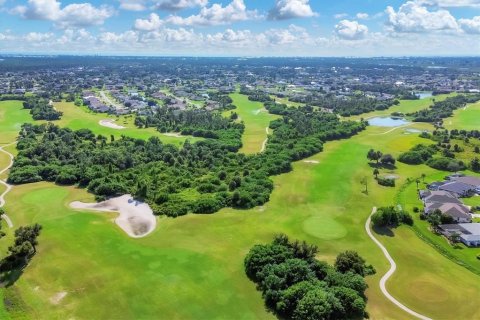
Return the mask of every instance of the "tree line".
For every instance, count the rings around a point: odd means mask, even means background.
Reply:
[[[453,111],[457,109],[465,107],[469,103],[474,103],[480,100],[480,94],[473,95],[458,95],[453,97],[449,97],[443,101],[435,101],[431,107],[412,113],[406,115],[412,117],[414,122],[422,122],[441,123],[443,118],[447,118],[453,115]]]

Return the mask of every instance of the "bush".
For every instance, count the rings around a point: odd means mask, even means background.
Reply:
[[[384,186],[391,187],[395,187],[395,179],[387,178],[378,177],[377,180],[376,178],[378,184]]]

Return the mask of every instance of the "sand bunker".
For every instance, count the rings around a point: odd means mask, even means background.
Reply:
[[[320,162],[316,160],[304,160],[305,163],[316,164],[317,164]]]
[[[156,219],[149,205],[139,201],[134,200],[131,195],[125,195],[120,197],[114,198],[98,203],[85,203],[77,201],[71,203],[69,207],[76,209],[82,209],[107,212],[118,212],[119,216],[115,219],[115,223],[131,237],[136,238],[140,238],[146,236],[154,230],[156,226]]]
[[[106,119],[104,120],[100,120],[99,123],[102,126],[110,128],[119,130],[124,129],[126,128],[117,124],[116,124],[114,119]]]
[[[164,133],[163,135],[165,136],[179,138],[183,138],[183,136],[179,133]]]

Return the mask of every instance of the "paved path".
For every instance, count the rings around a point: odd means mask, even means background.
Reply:
[[[269,129],[267,126],[266,129],[267,138],[263,141],[262,146],[260,152],[264,152],[264,151],[266,147],[267,142],[268,142]]]
[[[384,135],[392,132],[396,130],[401,128],[405,128],[412,125],[412,123],[410,123],[408,124],[396,127],[393,128],[387,131],[382,133],[370,134],[371,135]]]
[[[371,214],[368,218],[365,224],[365,230],[369,236],[382,251],[385,256],[389,262],[391,266],[387,273],[381,278],[380,283],[380,288],[382,292],[386,297],[388,299],[397,306],[411,315],[419,319],[426,320],[433,320],[412,310],[395,299],[387,290],[385,285],[388,279],[393,275],[396,270],[396,263],[390,255],[387,250],[374,236],[370,228],[372,215],[378,210],[375,206],[372,210]]]
[[[1,147],[0,148],[0,152],[4,153],[8,155],[10,159],[9,163],[5,168],[1,169],[0,170],[0,175],[4,173],[8,170],[10,169],[13,164],[13,162],[14,156],[3,148],[7,147],[17,143],[15,142],[8,144]],[[6,189],[0,196],[0,207],[3,207],[5,204],[5,196],[11,191],[12,187],[12,186],[5,181],[1,179],[0,180],[0,184],[5,185]],[[7,214],[3,214],[2,217],[6,222],[9,228],[13,228],[13,224],[11,220],[8,216]]]

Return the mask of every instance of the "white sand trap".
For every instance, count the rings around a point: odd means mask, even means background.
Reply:
[[[320,162],[316,160],[304,160],[305,163],[316,164],[317,164]]]
[[[57,293],[49,299],[49,300],[52,304],[57,305],[64,299],[67,294],[67,292],[66,291],[62,291]]]
[[[183,138],[183,136],[179,133],[164,133],[163,135],[165,136],[179,138]]]
[[[124,129],[125,129],[125,127],[120,125],[116,124],[114,119],[107,119],[103,120],[100,120],[99,123],[102,126],[110,128],[119,130]]]
[[[131,195],[123,195],[123,196],[111,199],[98,203],[85,203],[77,201],[71,203],[69,207],[76,209],[83,209],[107,212],[118,212],[119,216],[115,219],[115,223],[131,237],[136,238],[140,238],[146,236],[154,230],[156,226],[156,218],[148,204],[134,200]]]

